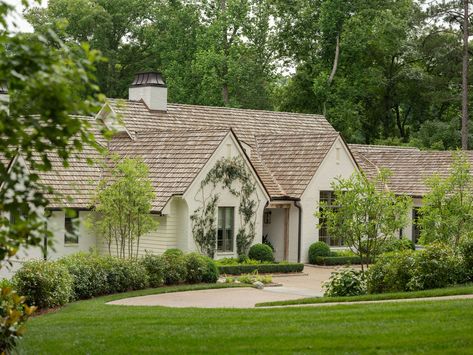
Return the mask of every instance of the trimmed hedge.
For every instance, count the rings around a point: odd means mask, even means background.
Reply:
[[[330,256],[326,257],[316,257],[315,262],[316,265],[332,266],[335,265],[342,265],[361,264],[361,260],[359,256]]]
[[[302,272],[305,264],[299,263],[282,263],[278,264],[263,264],[251,265],[247,264],[233,265],[219,265],[218,267],[220,274],[226,274],[237,275],[249,273],[254,272],[255,270],[259,273],[289,273]]]

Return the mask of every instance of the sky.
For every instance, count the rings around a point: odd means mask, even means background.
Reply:
[[[10,26],[10,30],[14,32],[32,32],[33,30],[32,26],[25,20],[22,13],[24,9],[23,5],[21,0],[3,0],[7,3],[14,6],[16,10],[15,14],[8,19],[9,24]],[[31,5],[37,6],[38,2],[34,0],[28,0]],[[41,0],[41,5],[46,6],[48,0]]]

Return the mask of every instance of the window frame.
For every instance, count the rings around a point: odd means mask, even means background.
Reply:
[[[328,232],[326,227],[324,226],[324,222],[322,218],[320,218],[319,221],[318,236],[318,240],[326,243],[331,247],[345,247],[343,240],[330,236]],[[332,203],[336,200],[335,193],[333,190],[319,190],[319,207],[321,202],[327,202],[327,207],[333,209],[337,209],[339,206]],[[322,209],[320,206],[319,208],[320,212]],[[323,195],[327,195],[327,197],[323,197]]]
[[[419,217],[420,215],[419,213],[420,207],[414,206],[412,209],[412,235],[411,239],[414,244],[416,245],[418,244],[421,232],[420,227],[418,224]]]
[[[216,249],[217,253],[234,253],[235,249],[235,206],[219,206],[217,209],[217,226],[216,245]],[[231,210],[231,236],[229,239],[227,235],[227,230],[225,227],[227,223],[227,210]],[[220,230],[222,230],[222,247],[219,246],[219,239]],[[220,223],[221,211],[223,218],[222,223]],[[222,228],[219,226],[222,225]]]
[[[69,211],[65,211],[64,222],[64,246],[74,246],[79,244],[79,229],[76,225],[79,218],[79,210],[73,210]]]

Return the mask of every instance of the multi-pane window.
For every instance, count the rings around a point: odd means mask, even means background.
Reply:
[[[75,211],[67,211],[66,213],[64,225],[65,229],[65,233],[64,242],[66,244],[78,244],[79,242],[79,235],[77,226],[78,222],[77,217],[78,219],[78,212],[74,210]]]
[[[419,207],[415,207],[412,211],[412,241],[416,244],[418,244],[418,241],[420,237],[420,229],[418,224],[419,216]]]
[[[319,233],[319,240],[324,242],[331,246],[343,246],[343,241],[337,238],[330,236],[324,218],[321,218],[319,222],[320,222]],[[333,191],[320,191],[320,201],[325,203],[324,209],[325,208],[337,209],[337,206],[335,202],[335,195]]]
[[[234,243],[234,207],[218,207],[218,221],[217,244],[217,252],[232,252]]]

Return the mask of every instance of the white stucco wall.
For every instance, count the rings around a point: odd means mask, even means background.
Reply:
[[[302,214],[301,243],[301,262],[308,262],[308,250],[311,244],[318,241],[317,219],[314,214],[319,203],[319,199],[320,191],[327,190],[333,190],[331,184],[337,177],[347,178],[351,176],[353,172],[357,171],[357,167],[342,139],[338,138],[329,151],[309,184],[301,197]]]
[[[233,135],[229,134],[222,142],[186,192],[184,193],[183,198],[186,202],[189,211],[188,216],[192,215],[198,208],[202,206],[202,194],[200,190],[200,182],[206,177],[208,173],[219,159],[239,156],[247,162],[247,167],[252,173],[257,185],[256,194],[259,201],[256,212],[255,239],[253,243],[261,243],[263,230],[263,211],[268,199],[263,187],[259,182],[257,175],[254,173],[250,165]],[[223,253],[217,253],[215,258],[230,257],[237,257],[236,234],[241,225],[241,220],[238,213],[239,198],[231,194],[228,190],[218,186],[214,189],[210,186],[206,186],[203,196],[207,198],[210,193],[217,193],[219,196],[218,206],[223,207],[235,207],[234,227],[235,235],[233,252]],[[192,227],[190,218],[187,218],[186,225],[188,239],[187,250],[197,250],[192,235]]]

